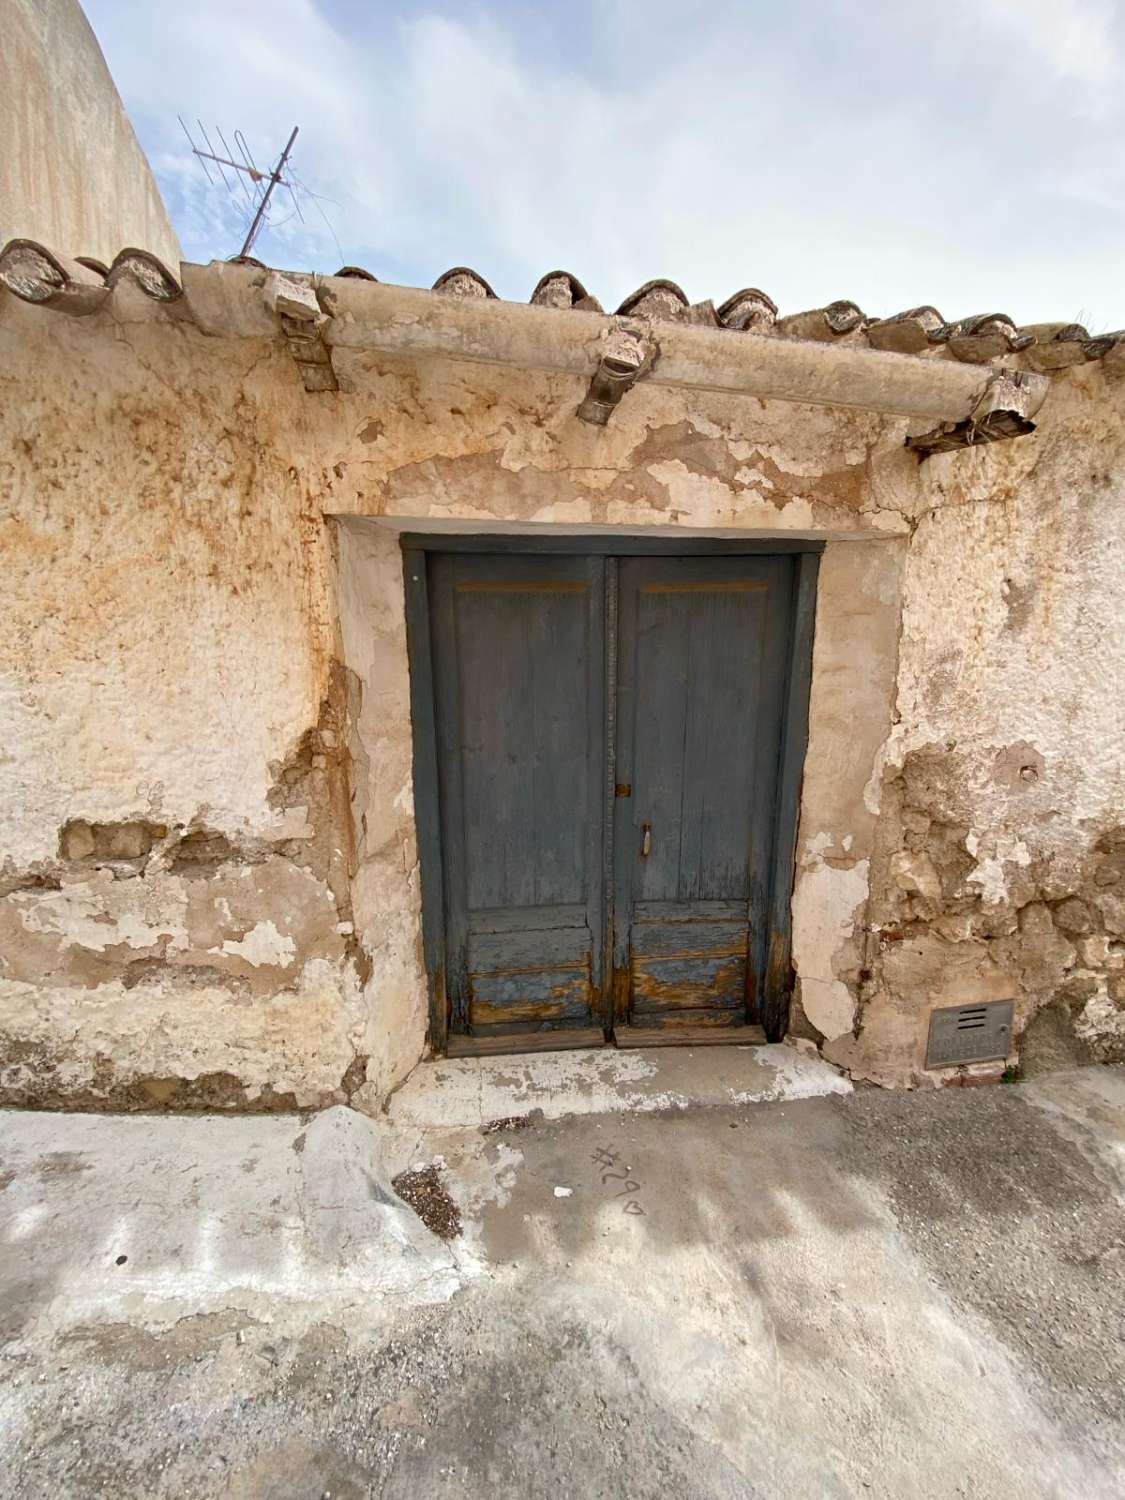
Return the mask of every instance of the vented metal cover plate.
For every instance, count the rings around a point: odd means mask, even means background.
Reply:
[[[937,1008],[931,1014],[926,1064],[929,1069],[1004,1058],[1010,1050],[1014,1003],[1011,999],[969,1005]]]

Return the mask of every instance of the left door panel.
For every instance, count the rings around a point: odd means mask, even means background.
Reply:
[[[431,553],[429,581],[443,853],[447,991],[452,1032],[482,1037],[592,1028],[603,1024],[602,832],[604,792],[604,562],[594,557]]]

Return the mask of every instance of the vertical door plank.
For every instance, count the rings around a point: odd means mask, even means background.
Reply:
[[[601,928],[601,721],[604,697],[600,558],[464,554],[436,560],[433,608],[447,896],[446,935],[455,1031],[477,1035],[592,1026],[598,1014]]]
[[[780,764],[782,689],[786,672],[791,565],[788,558],[757,557],[624,559],[621,564],[620,754],[628,763],[633,787],[628,812],[618,814],[615,883],[616,966],[627,975],[629,1019],[646,1027],[756,1022]],[[651,853],[641,855],[645,825],[651,826]]]

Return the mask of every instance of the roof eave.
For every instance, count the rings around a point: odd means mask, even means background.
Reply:
[[[449,359],[592,378],[602,360],[607,337],[624,326],[657,347],[643,378],[655,385],[869,411],[948,424],[969,421],[988,404],[988,394],[1000,379],[1022,418],[1033,418],[1050,388],[1046,375],[885,351],[851,343],[828,343],[668,322],[655,322],[482,298],[446,298],[426,291],[348,277],[296,277],[312,287],[325,317],[321,335],[329,348]],[[277,274],[252,266],[214,262],[206,266],[182,264],[181,275],[192,318],[206,333],[231,337],[268,336],[283,331],[266,283]]]

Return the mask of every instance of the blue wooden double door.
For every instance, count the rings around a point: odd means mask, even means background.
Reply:
[[[472,1037],[480,1049],[589,1044],[595,1041],[730,1039],[760,1035],[779,871],[788,895],[787,837],[780,814],[799,559],[793,555],[621,556],[476,552],[429,553],[427,587],[441,893],[441,991],[450,1042]]]

